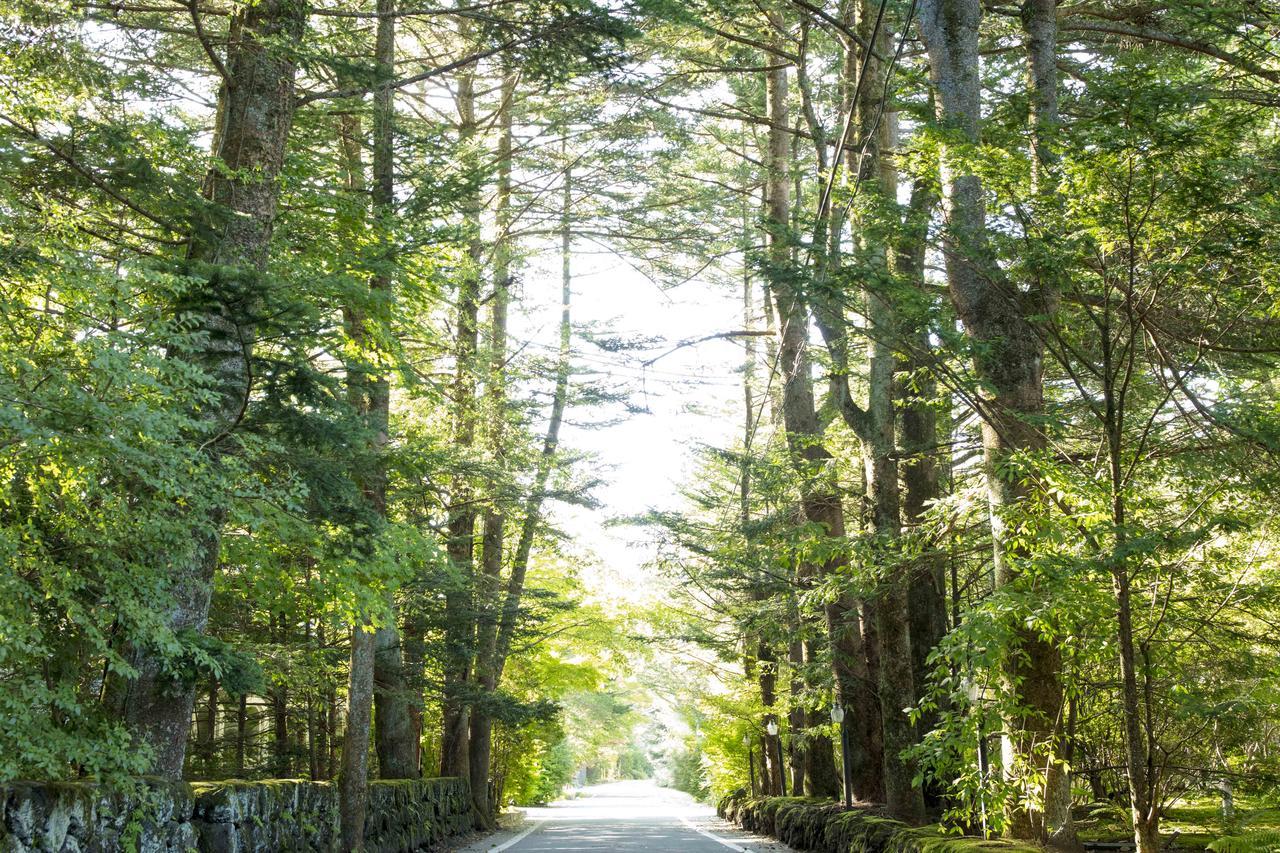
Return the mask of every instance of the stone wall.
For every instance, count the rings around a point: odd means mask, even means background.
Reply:
[[[936,826],[914,827],[886,817],[877,808],[860,806],[850,810],[828,800],[790,797],[750,798],[741,792],[725,798],[717,805],[720,816],[737,824],[747,831],[774,836],[796,850],[818,853],[1042,853],[1036,846],[945,834]]]
[[[337,787],[330,783],[275,780],[253,782],[235,781],[182,784],[147,780],[131,791],[112,791],[82,783],[15,783],[0,787],[0,852],[103,853],[132,850],[141,853],[266,853],[270,851],[340,851]],[[371,782],[365,841],[369,853],[399,853],[429,849],[433,843],[470,829],[469,795],[466,783],[459,779],[438,779]]]

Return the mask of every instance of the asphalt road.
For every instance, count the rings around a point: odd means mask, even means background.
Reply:
[[[530,853],[538,851],[668,851],[683,853],[725,853],[732,850],[748,853],[788,850],[777,842],[744,834],[718,820],[711,809],[696,803],[684,794],[660,787],[648,781],[631,781],[594,786],[583,789],[577,798],[565,800],[548,807],[527,810],[528,821],[519,833],[497,836],[466,849],[494,853]]]

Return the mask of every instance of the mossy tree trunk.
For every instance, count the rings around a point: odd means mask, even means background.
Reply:
[[[1005,279],[989,251],[983,183],[968,165],[968,150],[981,142],[981,86],[978,41],[982,10],[979,0],[921,0],[918,17],[936,96],[938,122],[950,133],[941,151],[941,178],[945,221],[944,250],[950,299],[968,335],[975,343],[975,374],[989,391],[979,399],[993,546],[995,585],[1011,585],[1020,576],[1012,527],[1016,515],[1036,512],[1039,499],[1029,484],[1033,480],[1008,463],[1014,458],[1043,449],[1044,440],[1034,423],[1043,410],[1043,343],[1031,319],[1052,310],[1049,294],[1039,285],[1022,292]],[[1059,759],[1062,715],[1061,655],[1057,646],[1031,631],[1021,631],[1010,653],[1006,683],[1026,712],[1005,719],[1002,758],[1005,774],[1017,774],[1029,767],[1045,774],[1043,801],[1051,813],[1016,804],[1006,817],[1007,833],[1016,838],[1040,840],[1070,836],[1069,777]],[[1056,61],[1045,62],[1046,30],[1054,16],[1044,14],[1046,4],[1033,4],[1032,97],[1036,119],[1036,146],[1044,146],[1055,102]]]
[[[295,108],[294,90],[295,66],[291,54],[278,46],[299,44],[306,28],[306,5],[296,0],[262,0],[239,10],[230,30],[238,36],[228,45],[223,64],[226,74],[218,96],[218,122],[203,192],[208,204],[192,223],[187,255],[193,274],[205,279],[204,285],[187,294],[178,309],[192,315],[206,343],[193,359],[214,383],[215,401],[201,413],[202,431],[194,438],[215,466],[226,451],[227,440],[245,416],[253,386],[252,360],[271,237],[276,216],[282,164]],[[152,755],[150,773],[169,779],[181,779],[196,690],[195,685],[174,685],[160,654],[143,646],[125,650],[125,656],[136,669],[135,677],[115,679],[108,692],[107,703]],[[227,504],[216,502],[193,531],[193,550],[180,561],[169,584],[173,601],[164,621],[174,634],[203,633],[208,620],[213,579],[219,559]]]

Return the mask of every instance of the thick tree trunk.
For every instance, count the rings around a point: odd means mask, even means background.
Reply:
[[[1034,422],[1043,409],[1042,345],[1030,318],[1048,310],[1045,294],[1036,288],[1025,294],[1005,280],[990,255],[986,230],[984,194],[980,178],[966,167],[967,147],[979,144],[981,116],[978,33],[982,12],[979,0],[922,0],[919,11],[920,31],[929,53],[931,78],[937,91],[938,121],[965,145],[944,144],[940,163],[946,224],[944,248],[950,297],[968,335],[978,343],[975,359],[976,376],[992,391],[979,401],[997,586],[1009,584],[1017,577],[1016,552],[1011,546],[1010,517],[1029,510],[1034,497],[1025,485],[1026,478],[1010,470],[1010,457],[1044,446]],[[1072,838],[1069,810],[1069,776],[1058,758],[1062,711],[1061,660],[1057,646],[1023,630],[1011,655],[1007,680],[1031,714],[1012,716],[1004,721],[1003,764],[1006,774],[1018,774],[1023,767],[1036,767],[1046,774],[1043,800],[1054,812],[1039,814],[1019,803],[1006,817],[1007,832],[1013,837],[1040,840]]]
[[[219,128],[204,188],[210,216],[193,222],[188,255],[195,274],[208,276],[207,286],[187,296],[180,309],[193,315],[204,338],[204,348],[193,359],[211,378],[217,395],[215,403],[202,412],[203,430],[196,440],[215,462],[223,451],[224,439],[236,428],[248,404],[252,381],[251,357],[257,322],[259,275],[265,267],[279,193],[279,177],[294,110],[294,64],[288,52],[275,49],[273,41],[296,44],[304,37],[307,7],[296,0],[263,0],[241,10],[232,26],[238,37],[228,45],[224,63],[228,77],[219,93]],[[195,696],[195,685],[175,685],[165,674],[164,660],[153,649],[135,648],[124,652],[138,672],[133,679],[121,679],[109,691],[107,702],[151,756],[150,773],[170,779],[181,779]],[[176,569],[170,583],[173,602],[164,619],[174,633],[202,633],[206,627],[226,508],[215,508],[193,532],[194,550]],[[221,266],[243,271],[232,284],[210,271]]]
[[[365,824],[368,801],[368,764],[374,685],[375,632],[358,624],[352,632],[350,674],[348,690],[348,713],[343,739],[338,785],[341,833],[344,850],[358,851],[363,849]]]
[[[911,567],[908,591],[908,602],[911,638],[911,666],[918,695],[924,695],[933,672],[928,658],[940,644],[948,632],[946,568],[942,555],[934,551],[934,541],[921,533],[928,509],[941,495],[937,459],[938,434],[935,406],[937,386],[928,370],[929,330],[922,324],[914,330],[911,355],[907,360],[913,391],[903,387],[900,431],[902,494],[902,521],[907,531],[916,541],[920,550]],[[923,791],[926,809],[937,810],[944,805],[946,785],[935,782],[926,785]],[[920,731],[933,730],[939,721],[938,711],[925,711],[918,722]],[[923,241],[920,254],[923,258]]]
[[[767,72],[767,97],[770,125],[765,161],[767,175],[766,220],[769,231],[769,290],[776,307],[779,329],[778,361],[783,378],[783,419],[796,470],[804,478],[802,503],[805,519],[822,526],[826,536],[838,539],[846,535],[842,503],[830,480],[830,456],[821,443],[821,430],[816,413],[808,352],[808,310],[801,293],[795,291],[790,272],[790,207],[787,88],[787,67],[780,65]],[[854,601],[842,599],[826,609],[827,629],[841,702],[851,714],[865,718],[870,684],[858,683],[857,672],[866,650],[858,650],[860,635],[851,614],[857,611]],[[861,795],[877,790],[884,781],[865,771],[871,756],[858,754],[850,763],[865,770],[855,776]],[[839,571],[846,558],[837,555],[821,568],[823,572]],[[855,752],[872,747],[865,739],[850,738]]]
[[[408,779],[420,777],[418,741],[419,733],[411,706],[418,703],[420,699],[411,693],[411,683],[407,675],[402,652],[401,637],[392,615],[393,620],[375,632],[374,677],[375,689],[374,696],[376,709],[375,748],[378,758],[378,776],[383,779]]]

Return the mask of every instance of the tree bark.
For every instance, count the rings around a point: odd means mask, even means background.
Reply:
[[[898,383],[901,414],[899,443],[901,459],[902,525],[915,541],[919,553],[910,569],[907,594],[911,637],[911,664],[917,695],[924,695],[931,676],[929,657],[948,633],[946,566],[932,539],[924,534],[928,510],[941,496],[938,456],[939,439],[937,417],[938,388],[930,365],[931,331],[927,315],[904,318],[902,333],[907,347],[906,373]],[[935,202],[924,181],[913,186],[911,202],[906,213],[904,235],[894,256],[894,273],[927,297],[928,286],[924,279],[924,263],[929,217]],[[924,786],[925,807],[934,810],[943,806],[946,786],[935,783]],[[927,710],[918,721],[920,731],[929,731],[937,725],[939,713]]]
[[[1144,730],[1143,702],[1138,681],[1138,649],[1135,641],[1129,560],[1125,556],[1128,539],[1124,437],[1128,378],[1133,373],[1136,348],[1132,339],[1116,347],[1119,336],[1112,322],[1112,310],[1109,303],[1103,308],[1098,325],[1102,357],[1103,424],[1107,448],[1113,549],[1108,561],[1116,609],[1116,636],[1121,677],[1121,719],[1123,732],[1132,827],[1137,853],[1159,853],[1159,811],[1156,805],[1156,770],[1149,732]],[[1133,315],[1133,304],[1126,301],[1127,316],[1119,325],[1132,335],[1140,325]],[[1133,300],[1133,294],[1126,291],[1126,300]],[[1146,659],[1147,649],[1141,648],[1142,656]],[[1131,256],[1135,249],[1131,244],[1128,248]]]
[[[272,774],[275,778],[288,778],[292,775],[291,746],[289,739],[288,690],[283,686],[277,686],[273,691],[270,699],[273,719]]]
[[[824,734],[818,734],[821,727],[831,724],[828,710],[820,708],[806,708],[801,722],[805,732],[805,784],[804,791],[806,795],[826,799],[840,799],[843,782],[835,760],[835,747],[831,738]],[[811,688],[817,686],[814,682],[818,672],[817,665],[819,643],[813,640],[807,640],[803,647],[807,681]]]
[[[470,708],[467,695],[473,676],[472,667],[476,638],[474,618],[474,557],[477,514],[474,499],[474,489],[466,472],[459,472],[454,479],[449,510],[447,551],[456,574],[445,594],[445,643],[443,667],[444,678],[440,775],[470,779]],[[455,372],[453,384],[454,430],[453,443],[458,454],[468,453],[476,441],[476,360],[478,352],[478,311],[484,248],[481,238],[481,198],[478,180],[464,202],[463,214],[469,234],[467,238],[469,261],[458,286],[454,350]],[[466,146],[477,134],[475,72],[470,68],[459,75],[457,91],[460,141]],[[479,168],[472,157],[471,168]],[[465,34],[470,34],[469,26],[464,25]]]
[[[512,113],[516,79],[514,71],[504,75],[498,116],[499,138],[497,155],[498,169],[495,216],[498,231],[494,248],[494,287],[487,370],[488,445],[492,464],[500,470],[504,468],[507,407],[506,396],[507,320],[511,278],[511,257],[510,242],[512,174]],[[478,619],[476,673],[479,687],[490,697],[497,689],[499,680],[496,657],[498,622],[497,608],[501,591],[506,515],[501,495],[493,488],[484,514],[482,531],[482,570],[478,580],[476,595]],[[496,803],[490,801],[489,790],[493,719],[484,702],[472,708],[469,763],[473,821],[478,830],[491,830],[496,824]]]
[[[926,661],[948,631],[947,594],[944,562],[920,532],[929,508],[942,495],[938,460],[939,438],[937,411],[938,389],[930,367],[931,340],[928,316],[908,318],[904,331],[908,352],[905,385],[899,396],[901,403],[900,436],[902,495],[902,521],[905,528],[913,532],[923,552],[914,565],[908,593],[911,627],[913,672],[918,692],[923,691],[931,671]],[[925,294],[924,265],[929,217],[936,200],[923,181],[914,186],[905,221],[904,235],[894,257],[895,274]]]
[[[394,299],[394,280],[390,271],[394,260],[395,176],[394,160],[395,122],[394,89],[387,84],[395,78],[395,0],[378,0],[376,8],[378,15],[374,56],[378,85],[373,92],[373,138],[372,189],[373,219],[383,244],[377,272],[370,279],[371,308],[380,312],[379,323],[389,325],[388,309]],[[404,664],[401,638],[394,605],[391,601],[390,617],[375,633],[374,675],[376,716],[375,742],[380,779],[416,778],[421,775],[418,760],[418,735],[411,707],[421,701],[413,697]],[[390,382],[384,367],[371,376],[368,386],[368,419],[379,458],[389,442]],[[385,521],[387,513],[387,477],[381,457],[367,476],[372,481],[365,486],[376,512]]]
[[[389,270],[394,210],[394,94],[387,84],[394,75],[394,0],[378,0],[379,20],[375,39],[374,58],[379,84],[374,90],[372,221],[387,256],[378,258],[377,270],[370,278],[368,298],[345,306],[347,332],[359,353],[348,367],[348,396],[366,428],[370,462],[354,475],[379,532],[387,518],[387,479],[384,456],[389,439],[390,379],[377,352],[372,326],[388,327],[388,310],[394,294],[394,282]],[[410,778],[418,775],[415,733],[411,724],[393,602],[388,602],[385,624],[373,629],[372,614],[363,614],[352,631],[347,722],[343,740],[339,786],[340,823],[344,847],[353,850],[363,849],[368,796],[368,757],[371,733],[378,758],[379,774],[384,778]],[[363,192],[365,184],[358,116],[340,118],[348,191]],[[373,732],[373,703],[377,702],[377,729]],[[366,547],[376,547],[371,537]]]
[[[776,689],[777,671],[777,659],[773,647],[767,643],[761,642],[757,649],[758,677],[763,707],[765,711],[761,738],[763,751],[765,758],[765,766],[762,771],[765,782],[765,794],[776,797],[785,793],[784,770],[779,762],[780,750],[779,735],[768,735],[767,728],[770,722],[777,723],[779,718],[774,710],[777,703]]]
[[[498,663],[497,672],[500,677],[511,648],[521,611],[521,604],[532,547],[541,521],[541,511],[548,482],[556,461],[559,444],[559,436],[568,402],[571,368],[572,321],[571,306],[573,277],[572,272],[572,169],[566,169],[562,193],[561,228],[561,311],[556,379],[550,415],[531,491],[526,498],[520,536],[515,551],[500,620],[496,655]]]
[[[364,831],[368,802],[368,763],[374,683],[375,632],[363,625],[356,625],[352,633],[350,670],[348,692],[348,713],[343,739],[338,782],[341,836],[344,850],[357,851],[364,849]]]
[[[781,64],[767,71],[767,102],[771,124],[766,152],[766,221],[769,232],[769,290],[777,312],[779,335],[778,363],[783,377],[782,416],[794,464],[803,481],[802,506],[805,519],[820,526],[826,536],[838,540],[846,536],[842,502],[829,478],[830,455],[822,445],[821,431],[814,405],[814,396],[808,352],[808,307],[792,281],[789,228],[790,205],[788,132],[789,123],[787,67]],[[828,636],[841,703],[852,713],[865,718],[870,685],[857,679],[865,653],[853,614],[859,605],[845,596],[826,608]],[[851,763],[864,769],[854,777],[860,781],[860,797],[885,785],[883,774],[866,772],[870,756],[856,756]],[[820,568],[824,573],[840,570],[847,558],[838,554]],[[851,747],[872,747],[864,739],[854,738]]]
[[[247,741],[247,698],[246,694],[241,694],[237,701],[236,720],[236,741],[235,764],[235,774],[237,778],[243,778],[245,774],[245,765]]]
[[[196,718],[197,758],[202,771],[206,778],[214,778],[217,759],[215,742],[218,704],[218,683],[216,679],[210,679],[208,683],[204,712]]]
[[[978,38],[982,12],[979,0],[921,0],[918,25],[929,56],[931,78],[936,91],[939,122],[964,144],[944,143],[941,158],[944,214],[947,222],[943,244],[950,297],[967,335],[976,342],[975,374],[991,392],[979,398],[997,587],[1012,583],[1018,574],[1010,524],[1016,512],[1036,511],[1024,477],[1009,469],[1011,457],[1043,448],[1043,440],[1033,422],[1043,409],[1042,345],[1030,318],[1049,309],[1041,290],[1023,293],[1005,281],[989,250],[982,182],[965,164],[969,149],[980,143],[981,107]],[[1061,660],[1057,647],[1024,629],[1011,652],[1007,681],[1029,713],[1004,720],[1003,765],[1006,774],[1019,774],[1022,767],[1045,768],[1044,803],[1054,805],[1053,816],[1017,804],[1006,816],[1007,833],[1012,837],[1045,841],[1070,834],[1069,809],[1063,812],[1060,804],[1069,803],[1069,777],[1057,757],[1062,715]],[[1049,820],[1066,821],[1065,825],[1048,825]]]
[[[249,401],[252,382],[252,351],[258,319],[260,276],[266,265],[279,194],[279,178],[293,116],[295,66],[289,55],[272,48],[272,42],[299,43],[305,31],[306,6],[296,0],[263,0],[239,11],[232,26],[238,36],[228,45],[224,65],[228,76],[218,94],[219,126],[204,187],[208,216],[193,220],[187,257],[194,270],[208,279],[205,286],[187,296],[179,309],[192,314],[205,341],[193,360],[212,380],[217,399],[201,415],[203,431],[195,438],[215,465],[224,452],[225,439],[237,426]],[[181,779],[196,690],[195,685],[175,684],[165,674],[164,660],[155,650],[138,647],[124,652],[137,671],[132,679],[120,679],[109,692],[107,703],[149,753],[151,774],[173,780]],[[193,532],[194,552],[175,569],[171,582],[172,604],[164,619],[172,632],[201,634],[205,630],[227,506],[216,506]],[[220,268],[233,268],[237,273],[214,272]]]
[[[804,644],[800,639],[793,639],[788,646],[788,680],[789,694],[787,763],[790,773],[789,788],[797,796],[806,791],[807,769],[807,717],[803,702],[804,684],[802,678],[804,662]],[[793,630],[797,635],[801,630],[797,620],[798,616],[793,610]]]

